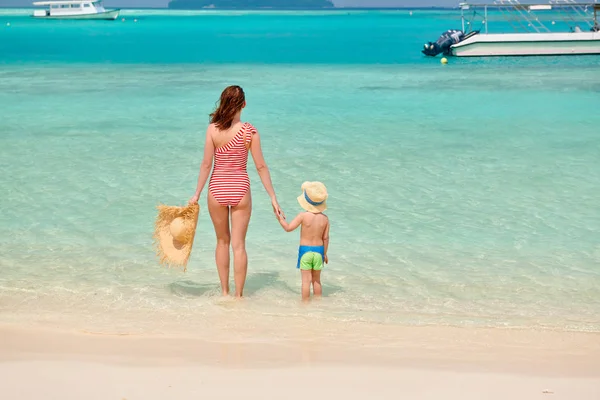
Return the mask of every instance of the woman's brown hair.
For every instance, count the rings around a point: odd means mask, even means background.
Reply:
[[[245,103],[245,94],[243,90],[240,86],[228,86],[222,93],[215,111],[210,116],[210,122],[215,124],[216,127],[220,130],[225,130],[231,128],[236,113],[242,109]]]

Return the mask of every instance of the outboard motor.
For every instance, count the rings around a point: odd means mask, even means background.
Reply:
[[[451,46],[464,40],[465,36],[464,32],[460,30],[448,30],[442,34],[438,40],[434,43],[430,42],[424,45],[424,49],[422,51],[423,54],[434,57],[441,53],[445,55],[449,55]]]

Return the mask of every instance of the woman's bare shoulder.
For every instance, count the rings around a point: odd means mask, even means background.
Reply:
[[[219,131],[215,124],[213,123],[212,123],[208,125],[207,130],[207,136],[214,140],[215,136],[215,134]]]

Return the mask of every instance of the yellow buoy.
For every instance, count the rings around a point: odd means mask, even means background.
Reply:
[[[446,64],[448,64],[448,59],[444,57],[441,59],[441,63],[445,65]]]

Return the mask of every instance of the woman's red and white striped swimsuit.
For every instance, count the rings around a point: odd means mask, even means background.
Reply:
[[[244,123],[236,135],[225,145],[215,149],[214,158],[214,166],[212,175],[209,184],[209,191],[220,205],[234,207],[238,205],[250,188],[250,181],[247,173],[248,147],[251,141],[252,137],[258,131],[249,123]]]

